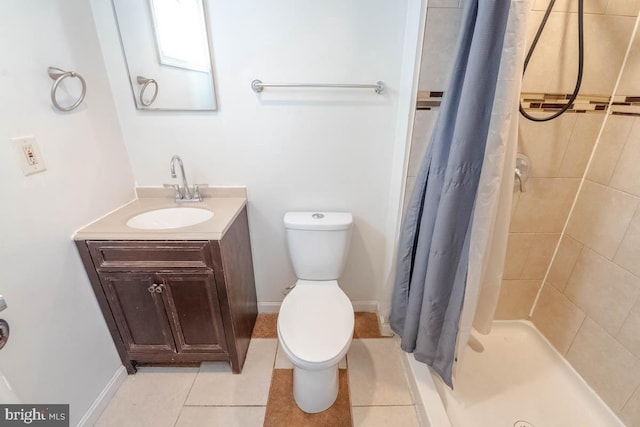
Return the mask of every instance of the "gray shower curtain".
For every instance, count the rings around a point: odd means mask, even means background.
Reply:
[[[413,353],[416,359],[431,366],[449,386],[453,387],[452,376],[459,322],[463,306],[467,274],[473,212],[484,156],[510,3],[510,0],[467,0],[453,71],[427,153],[422,163],[411,198],[404,215],[399,242],[395,281],[392,298],[390,326],[401,338],[401,349]]]

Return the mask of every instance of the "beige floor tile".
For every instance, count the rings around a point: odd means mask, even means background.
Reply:
[[[587,317],[583,323],[567,355],[567,359],[580,374],[594,389],[607,404],[616,412],[621,409],[640,383],[640,361],[635,357],[595,322]]]
[[[293,365],[287,357],[282,349],[281,345],[278,343],[276,355],[274,368],[277,369],[293,369]]]
[[[154,367],[141,367],[137,374],[128,376],[96,424],[96,426],[103,427],[109,426],[118,427],[127,426],[154,427],[173,426],[179,415],[186,398],[198,372],[197,368],[178,367],[174,368]]]
[[[348,355],[349,375],[349,385],[351,393],[351,401],[353,406],[400,405],[409,405],[413,403],[409,387],[400,358],[402,350],[400,350],[392,339],[357,339],[352,342]]]
[[[186,406],[183,410],[175,426],[178,427],[258,427],[263,425],[266,407],[244,407],[240,406],[232,407],[192,407]]]
[[[216,362],[206,362],[202,364],[185,405],[266,405],[273,366],[275,359],[277,343],[277,339],[252,339],[249,348],[246,360],[241,374],[233,374],[228,363]]]
[[[414,406],[383,406],[375,407],[356,407],[352,408],[353,414],[354,427],[386,427],[390,426],[405,427],[418,427],[419,423]]]
[[[532,318],[534,324],[556,348],[561,354],[566,354],[582,323],[585,317],[584,313],[553,287],[547,284],[543,289]]]
[[[623,324],[637,298],[640,294],[640,279],[590,249],[585,248],[581,253],[564,293],[568,298],[594,320],[610,334],[615,335]]]
[[[613,259],[629,225],[639,203],[640,199],[629,194],[598,184],[589,181],[585,181],[566,232],[574,238],[609,259]]]

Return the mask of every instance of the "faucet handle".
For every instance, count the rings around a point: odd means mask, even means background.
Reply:
[[[193,198],[198,201],[202,201],[202,196],[200,192],[200,188],[206,188],[210,186],[207,184],[194,184],[193,187],[194,187],[194,191]]]
[[[163,184],[163,187],[166,188],[173,188],[175,192],[175,199],[178,200],[182,199],[182,195],[178,184]]]

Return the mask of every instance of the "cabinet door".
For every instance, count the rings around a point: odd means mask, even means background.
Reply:
[[[157,277],[163,282],[163,297],[177,348],[178,353],[226,352],[225,336],[214,277],[212,271],[188,272],[184,271],[173,273],[158,273]]]
[[[149,291],[158,285],[154,275],[146,273],[103,273],[99,276],[121,336],[130,353],[175,353],[175,346],[162,298],[161,293]]]

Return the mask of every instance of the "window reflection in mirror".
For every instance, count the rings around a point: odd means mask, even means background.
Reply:
[[[137,109],[152,110],[216,110],[216,103],[208,37],[206,5],[206,0],[113,0],[113,4],[135,104]]]
[[[204,13],[201,0],[149,0],[152,14],[159,59],[162,64],[175,66],[192,70],[209,72],[210,64]]]

